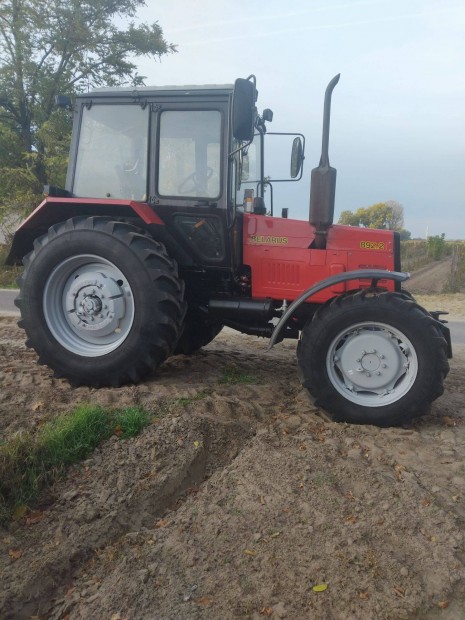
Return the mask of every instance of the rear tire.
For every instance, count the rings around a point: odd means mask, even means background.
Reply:
[[[443,381],[449,370],[446,342],[434,320],[427,312],[406,296],[395,293],[370,294],[361,292],[354,295],[335,299],[329,304],[321,308],[304,327],[298,346],[297,354],[302,383],[309,391],[316,405],[324,409],[334,421],[391,426],[399,425],[428,412],[430,404],[443,393]]]
[[[185,326],[181,336],[175,348],[174,355],[181,354],[190,355],[204,346],[208,344],[219,334],[223,327],[221,323],[214,322],[207,318],[193,312],[188,311],[185,322]]]
[[[25,270],[20,280],[20,293],[15,302],[22,312],[20,324],[28,335],[27,346],[34,348],[38,354],[40,363],[50,366],[58,377],[66,377],[73,385],[116,386],[129,382],[137,382],[160,365],[171,353],[178,339],[185,312],[184,283],[179,279],[176,264],[167,254],[165,247],[134,226],[102,217],[78,217],[56,225],[34,242],[34,249],[24,260]]]

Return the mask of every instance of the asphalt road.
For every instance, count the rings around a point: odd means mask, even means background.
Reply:
[[[17,290],[11,289],[0,289],[0,315],[7,315],[15,316],[20,313],[14,304],[14,300],[18,294]],[[449,321],[448,326],[451,332],[452,341],[452,345],[456,344],[465,345],[465,321]]]

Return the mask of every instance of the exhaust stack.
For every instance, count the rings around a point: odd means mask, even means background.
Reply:
[[[325,90],[322,145],[322,151],[319,166],[311,171],[311,177],[310,206],[309,215],[309,221],[316,229],[316,235],[312,247],[323,250],[326,246],[327,229],[333,224],[335,199],[336,177],[337,172],[335,168],[330,167],[328,154],[329,140],[330,116],[331,100],[332,92],[339,80],[341,74],[337,74],[330,82]]]

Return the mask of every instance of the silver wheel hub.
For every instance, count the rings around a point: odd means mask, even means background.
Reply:
[[[115,331],[118,327],[120,320],[124,317],[125,309],[124,292],[113,279],[101,272],[96,272],[93,278],[89,279],[88,274],[80,275],[69,283],[69,287],[65,287],[65,303],[68,319],[73,327],[77,330],[92,331],[95,336],[105,336]]]
[[[368,322],[353,326],[340,332],[331,344],[327,357],[327,367],[328,375],[334,387],[350,401],[366,406],[382,406],[396,401],[409,391],[416,377],[418,370],[418,362],[412,343],[398,330],[385,324]]]
[[[130,333],[134,319],[135,309],[132,291],[124,273],[113,263],[101,257],[93,255],[79,255],[67,259],[57,265],[51,273],[45,285],[43,296],[43,307],[45,319],[52,336],[69,351],[82,356],[93,357],[104,355],[118,348]]]

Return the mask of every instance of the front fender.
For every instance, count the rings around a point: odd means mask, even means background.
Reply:
[[[388,279],[400,282],[404,281],[410,278],[410,274],[402,272],[393,272],[385,270],[380,270],[372,269],[370,270],[357,270],[343,273],[332,276],[321,281],[304,291],[300,296],[291,303],[277,324],[272,334],[268,347],[268,351],[276,344],[279,335],[282,329],[298,307],[309,299],[310,297],[324,289],[349,280],[368,279],[372,279],[372,287],[376,287],[378,281],[382,279]]]

